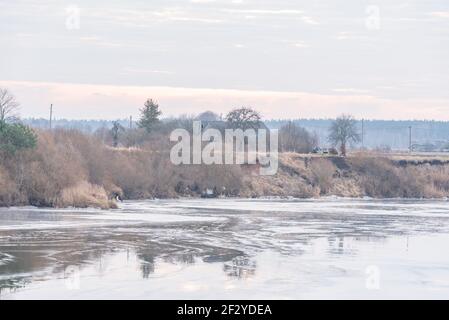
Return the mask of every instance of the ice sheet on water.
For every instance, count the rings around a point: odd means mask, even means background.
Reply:
[[[191,199],[124,202],[119,210],[108,211],[63,209],[59,210],[28,208],[0,210],[0,252],[8,254],[0,267],[0,289],[12,287],[13,280],[27,274],[27,282],[21,281],[20,289],[0,297],[27,298],[39,297],[76,298],[254,298],[320,298],[371,297],[378,298],[399,297],[449,297],[449,256],[441,253],[449,244],[449,226],[448,203],[444,201],[341,199],[332,198],[316,200],[278,199],[248,200],[226,199]],[[381,271],[382,278],[380,290],[372,292],[366,288],[366,269],[373,266]],[[81,281],[79,290],[67,290],[65,266],[75,266]]]
[[[245,200],[227,199],[211,200],[206,202],[199,200],[186,200],[180,203],[166,202],[168,208],[174,207],[178,209],[195,210],[201,209],[209,211],[216,210],[245,212],[250,211],[268,212],[313,213],[344,214],[389,215],[425,216],[430,217],[447,217],[449,213],[449,202],[442,200],[438,201],[434,200],[397,200],[393,199],[385,200],[370,200],[337,198],[335,199],[314,199],[310,200],[294,199],[280,199],[276,200],[270,199]]]
[[[177,214],[180,210],[170,210],[166,208],[153,205],[137,205],[140,210],[133,210],[134,204],[130,206],[125,206],[120,210],[115,210],[77,209],[75,210],[70,208],[64,209],[52,209],[26,208],[14,209],[10,208],[5,210],[0,211],[0,230],[31,230],[63,228],[82,228],[121,225],[144,224],[186,223],[189,222],[208,222],[219,221],[225,218],[188,215]]]

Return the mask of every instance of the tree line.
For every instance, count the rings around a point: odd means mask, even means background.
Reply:
[[[263,119],[259,112],[249,107],[244,107],[233,109],[223,117],[211,111],[206,111],[195,117],[187,117],[171,118],[161,121],[162,112],[158,103],[152,99],[148,99],[140,110],[140,117],[137,123],[137,128],[126,128],[118,121],[113,121],[111,129],[100,128],[94,134],[113,147],[131,147],[153,142],[168,134],[172,130],[180,127],[191,129],[191,123],[195,120],[225,122],[229,128],[254,129],[260,128]],[[0,150],[9,154],[13,154],[22,149],[35,148],[37,141],[34,130],[20,122],[18,114],[19,104],[11,93],[6,89],[0,89]],[[316,134],[310,132],[291,121],[289,121],[279,129],[280,152],[310,153],[319,146],[319,140]],[[349,115],[343,115],[334,120],[329,130],[328,140],[334,146],[339,148],[341,155],[346,156],[348,144],[358,143],[360,138],[355,119]]]
[[[208,121],[221,121],[226,122],[229,128],[239,128],[243,130],[250,129],[259,129],[262,122],[262,115],[257,111],[248,107],[244,107],[231,110],[224,118],[211,111],[206,111],[195,117],[185,118],[183,127],[190,127],[189,123],[195,120]],[[300,127],[293,122],[289,121],[279,129],[280,147],[281,152],[309,153],[319,146],[319,141],[317,136]],[[342,115],[333,122],[329,132],[329,142],[340,149],[341,155],[346,156],[348,143],[358,143],[361,139],[357,128],[356,121],[351,115]],[[139,129],[143,130],[148,135],[155,131],[160,130],[162,124],[160,118],[162,113],[158,104],[151,99],[148,99],[140,111],[141,115],[140,119],[137,124]],[[116,148],[119,144],[121,134],[126,135],[126,130],[118,121],[114,121],[110,133],[112,140],[112,145]],[[165,127],[174,127],[173,122],[177,123],[176,119],[168,122]]]

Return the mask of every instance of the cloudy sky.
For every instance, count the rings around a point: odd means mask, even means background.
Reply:
[[[240,106],[251,106],[261,111],[265,118],[333,117],[341,113],[352,113],[357,117],[385,119],[449,119],[449,2],[445,0],[317,0],[313,1],[273,0],[153,0],[146,1],[82,0],[65,1],[46,0],[0,0],[0,86],[10,89],[21,103],[23,117],[47,117],[49,104],[54,103],[56,117],[116,119],[136,114],[146,98],[151,97],[159,102],[165,115],[193,114],[208,109],[221,113]]]

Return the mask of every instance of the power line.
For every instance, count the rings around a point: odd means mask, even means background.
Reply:
[[[362,119],[362,132],[361,136],[362,144],[362,149],[364,149],[364,119]]]

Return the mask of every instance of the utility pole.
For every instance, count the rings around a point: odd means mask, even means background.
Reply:
[[[409,152],[412,153],[412,126],[409,126]]]
[[[51,104],[50,108],[50,112],[49,127],[51,131],[52,129],[52,124],[53,108],[53,104]]]
[[[132,118],[133,120],[132,116],[132,114],[130,117],[129,128],[132,129],[133,125],[132,120],[133,122]]]
[[[362,144],[362,150],[364,150],[364,119],[362,119],[362,132],[361,136]]]

